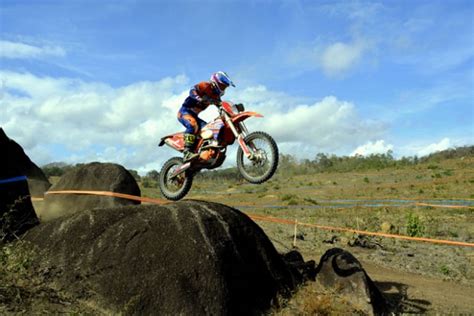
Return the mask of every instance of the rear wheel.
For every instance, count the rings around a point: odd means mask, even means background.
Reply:
[[[245,142],[253,154],[250,159],[246,157],[241,147],[238,148],[237,155],[237,166],[239,171],[248,182],[256,184],[262,183],[271,178],[277,169],[279,156],[277,144],[272,137],[266,133],[262,132],[254,132],[245,137]]]
[[[163,166],[160,173],[159,180],[159,187],[161,192],[165,198],[176,201],[181,199],[188,193],[191,188],[193,179],[193,173],[186,171],[174,177],[171,177],[178,167],[180,167],[183,163],[182,158],[178,157],[173,157],[166,162]]]

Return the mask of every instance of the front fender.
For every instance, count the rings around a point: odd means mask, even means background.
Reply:
[[[256,112],[248,111],[243,111],[245,112],[241,112],[232,117],[231,119],[233,123],[237,123],[243,121],[248,118],[251,117],[262,117],[264,116]]]

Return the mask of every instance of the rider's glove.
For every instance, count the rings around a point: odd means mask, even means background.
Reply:
[[[213,100],[208,96],[207,95],[203,95],[205,96],[201,97],[201,101],[202,103],[211,104]]]
[[[214,99],[208,96],[203,96],[202,99],[202,103],[209,104],[213,104],[217,106],[218,108],[221,104],[221,101],[218,99]]]

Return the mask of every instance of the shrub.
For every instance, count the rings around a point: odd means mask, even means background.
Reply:
[[[284,194],[280,199],[283,201],[288,201],[297,199],[297,196],[293,194]]]
[[[453,171],[449,169],[447,170],[446,170],[442,173],[446,176],[452,176],[453,175]]]
[[[149,178],[148,177],[144,177],[143,179],[142,177],[142,184],[144,188],[153,188],[154,186],[154,181],[153,181]]]
[[[315,200],[311,198],[304,198],[304,201],[314,205],[318,205],[318,202]]]
[[[155,170],[153,170],[149,171],[146,175],[146,177],[150,179],[155,181],[159,181],[159,176],[160,176],[159,172]]]
[[[407,214],[407,218],[406,219],[407,223],[406,226],[407,234],[412,237],[419,237],[423,236],[425,229],[424,225],[423,225],[419,216],[411,212]]]
[[[450,270],[447,266],[443,264],[444,265],[441,265],[439,269],[442,274],[444,275],[448,275],[450,274]]]

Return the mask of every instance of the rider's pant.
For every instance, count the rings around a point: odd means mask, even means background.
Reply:
[[[179,111],[178,114],[178,121],[186,127],[185,133],[192,134],[197,134],[201,128],[207,124],[206,122],[198,117],[196,113],[195,113],[191,110],[182,106]]]

